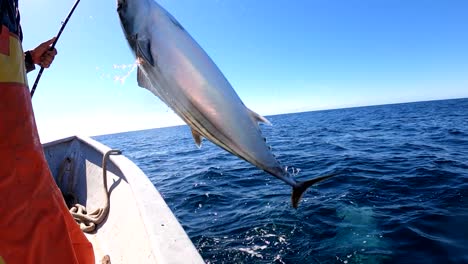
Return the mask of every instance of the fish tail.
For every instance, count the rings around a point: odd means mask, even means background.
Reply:
[[[302,197],[304,192],[311,186],[322,181],[323,181],[336,175],[337,174],[331,174],[322,176],[309,180],[305,181],[299,181],[293,186],[292,197],[291,195],[292,207],[297,208]]]

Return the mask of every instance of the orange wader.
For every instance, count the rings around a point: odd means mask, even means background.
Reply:
[[[23,52],[20,40],[3,25],[0,36],[0,264],[6,264],[47,263],[55,264],[70,263],[95,263],[93,248],[69,213],[61,194],[51,174],[44,156],[36,127],[25,70]]]

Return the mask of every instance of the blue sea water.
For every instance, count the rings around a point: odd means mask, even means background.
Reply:
[[[200,150],[195,146],[189,128],[182,126],[116,134],[96,137],[97,140],[114,148],[119,148],[147,174],[175,214],[207,263],[468,263],[468,99],[458,99],[288,114],[267,117],[274,126],[262,126],[262,130],[277,157],[283,165],[299,169],[298,178],[304,179],[335,172],[337,176],[307,191],[298,209],[292,209],[290,202],[291,187],[234,156],[205,140]]]

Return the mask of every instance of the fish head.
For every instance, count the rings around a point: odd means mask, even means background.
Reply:
[[[149,0],[117,0],[117,10],[120,20],[123,31],[126,37],[130,44],[132,43],[132,40],[136,38],[139,33],[143,31],[143,28],[145,24],[145,17],[147,17],[148,7],[150,4]]]

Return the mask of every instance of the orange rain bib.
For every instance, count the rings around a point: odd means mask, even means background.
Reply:
[[[3,25],[0,36],[0,260],[0,264],[53,263],[77,263],[82,264],[95,263],[93,248],[71,216],[63,200],[61,193],[52,177],[43,153],[36,126],[25,72],[23,52],[20,40]]]

